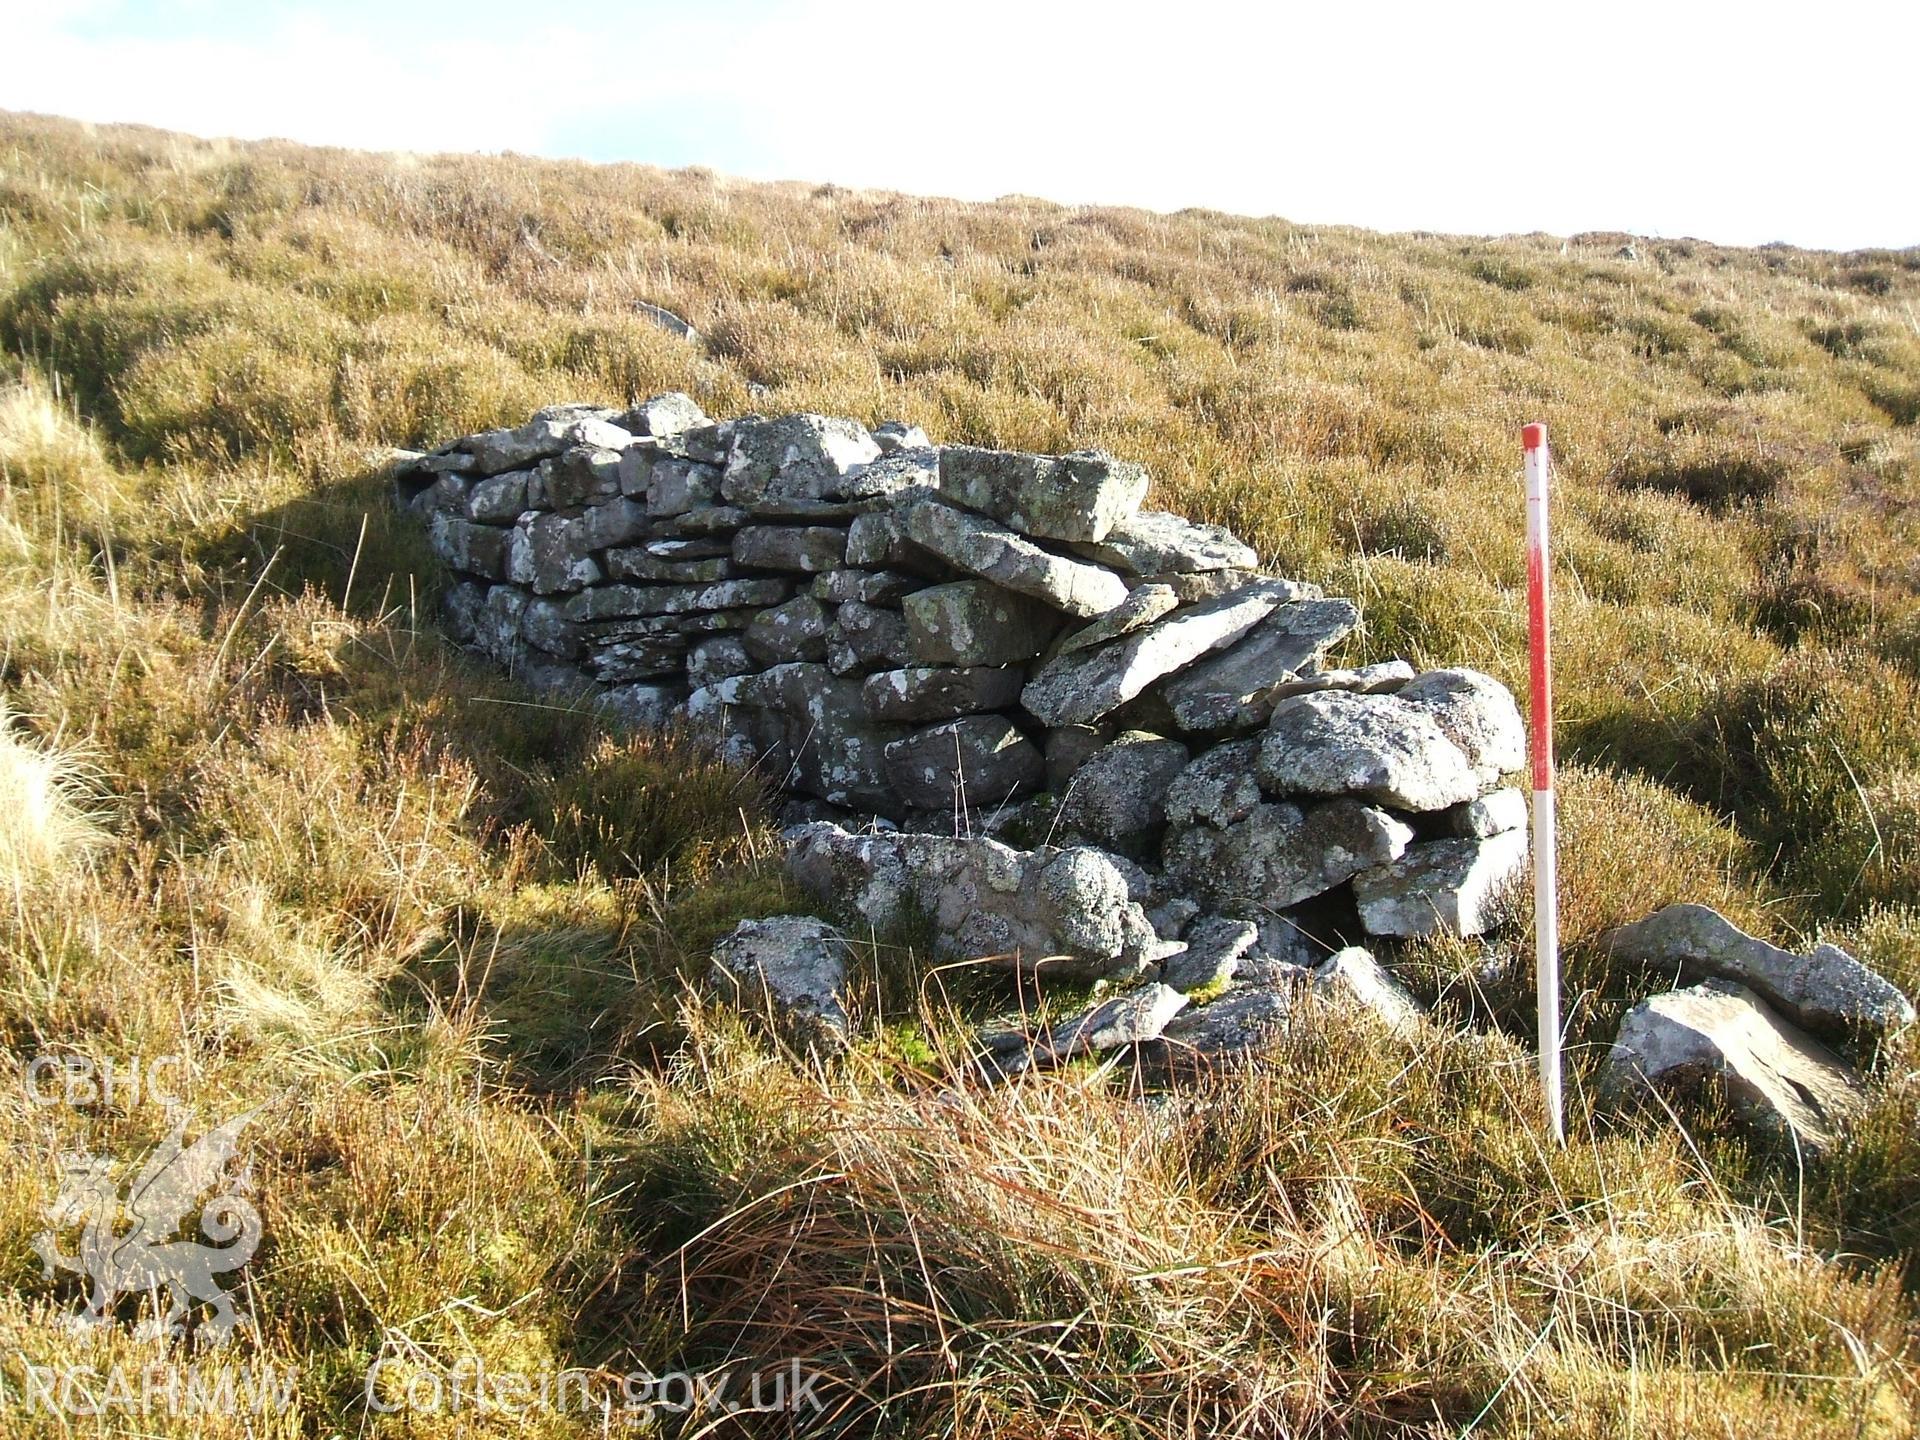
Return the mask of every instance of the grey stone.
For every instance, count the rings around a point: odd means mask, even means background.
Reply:
[[[792,595],[791,583],[782,578],[731,579],[707,585],[660,585],[642,586],[611,584],[597,587],[569,600],[569,618],[586,621],[635,616],[664,615],[779,605]]]
[[[1142,855],[1155,846],[1166,821],[1165,796],[1170,785],[1188,766],[1189,754],[1183,743],[1145,732],[1129,731],[1090,756],[1074,774],[1058,811],[1060,833],[1128,856]]]
[[[695,327],[674,312],[646,301],[636,300],[631,303],[634,312],[657,327],[691,344],[698,344],[701,338]]]
[[[1106,569],[1049,552],[1016,532],[965,511],[931,500],[911,504],[901,515],[906,537],[957,569],[991,581],[1007,589],[1039,599],[1071,616],[1090,617],[1101,615],[1127,600],[1126,583]]]
[[[931,587],[907,596],[902,603],[914,658],[926,665],[997,666],[1028,660],[1039,654],[1053,638],[1060,625],[1058,614],[1040,602],[976,579]]]
[[[888,670],[866,677],[861,690],[869,714],[876,720],[909,723],[935,722],[1007,707],[1016,702],[1024,673],[1019,668],[924,666],[910,666]]]
[[[1448,738],[1431,710],[1394,695],[1365,695],[1329,690],[1278,701],[1262,743],[1257,773],[1264,788],[1274,795],[1356,795],[1398,808],[1416,811],[1438,810],[1476,798],[1482,783],[1463,752]]]
[[[462,518],[466,517],[467,498],[475,482],[461,474],[441,474],[407,501],[404,508],[417,518],[430,523],[435,516],[443,514]]]
[[[541,596],[529,601],[523,609],[520,622],[521,634],[529,645],[563,659],[576,659],[582,653],[584,638],[583,628],[567,618],[563,601]]]
[[[1145,468],[1098,451],[1079,451],[1061,458],[964,446],[945,446],[939,452],[938,487],[942,496],[961,506],[987,515],[1026,535],[1068,541],[1096,541],[1104,538],[1117,522],[1136,514],[1149,485]]]
[[[1316,992],[1341,1002],[1356,1005],[1373,1013],[1391,1029],[1403,1035],[1418,1031],[1424,1012],[1412,995],[1386,971],[1370,952],[1360,947],[1346,947],[1334,953],[1312,971],[1312,983]]]
[[[612,580],[681,584],[711,583],[737,577],[738,571],[728,556],[682,559],[664,557],[659,548],[664,545],[701,543],[681,541],[654,541],[642,546],[609,549],[604,559],[604,568]]]
[[[590,417],[537,416],[520,427],[476,434],[457,441],[456,448],[472,458],[471,469],[484,476],[531,467],[534,463],[558,455],[571,446],[586,446],[617,451],[632,442],[632,434],[603,420]]]
[[[1753,991],[1729,981],[1710,980],[1693,987],[1657,995],[1637,1004],[1624,1016],[1602,1075],[1606,1088],[1617,1095],[1648,1087],[1687,1099],[1705,1083],[1718,1088],[1750,1123],[1796,1142],[1801,1150],[1817,1155],[1829,1150],[1843,1121],[1858,1108],[1862,1092],[1859,1076],[1817,1041],[1773,1013]]]
[[[1343,690],[1366,694],[1394,694],[1414,677],[1415,672],[1407,661],[1397,659],[1351,669],[1313,670],[1281,683],[1272,690],[1272,698],[1276,700],[1296,695],[1328,690]]]
[[[852,500],[870,500],[899,497],[905,491],[932,487],[937,479],[937,452],[931,448],[911,448],[883,454],[879,459],[851,468],[836,487],[839,492]]]
[[[618,417],[615,423],[636,436],[672,437],[711,423],[699,405],[686,394],[679,392],[667,392],[647,399]]]
[[[526,471],[510,471],[478,481],[469,488],[465,497],[465,511],[468,518],[476,522],[500,525],[512,525],[527,507],[528,485],[532,475]]]
[[[735,425],[721,493],[729,504],[749,507],[765,499],[840,499],[839,481],[853,468],[877,459],[882,452],[865,429],[852,420],[809,414],[799,414]]]
[[[1168,512],[1144,511],[1118,520],[1101,540],[1086,543],[1085,552],[1100,562],[1133,576],[1256,568],[1258,554],[1223,527],[1193,522]]]
[[[1164,963],[1162,981],[1178,990],[1185,991],[1221,986],[1230,981],[1241,958],[1253,949],[1259,938],[1259,927],[1252,922],[1218,915],[1203,915],[1192,920],[1182,933],[1188,949]]]
[[[1146,1075],[1168,1081],[1200,1079],[1243,1062],[1273,1048],[1285,1035],[1294,1003],[1292,987],[1236,987],[1201,1005],[1190,1005],[1167,1023],[1158,1039],[1140,1050],[1141,1068]]]
[[[845,1042],[850,1026],[844,1002],[847,983],[848,945],[839,931],[819,918],[803,916],[783,916],[743,921],[713,948],[712,957],[713,981],[735,1004],[767,1012],[780,1026],[793,1028],[803,1040],[837,1048]]]
[[[1442,933],[1466,936],[1483,934],[1495,921],[1497,903],[1526,869],[1528,846],[1525,831],[1509,831],[1482,839],[1440,839],[1412,845],[1397,860],[1354,876],[1354,892],[1362,924],[1370,935],[1408,937]]]
[[[658,730],[668,726],[686,697],[688,688],[683,684],[629,683],[608,686],[600,690],[596,698],[598,706],[617,724],[636,730]]]
[[[584,631],[593,639],[618,639],[638,635],[677,635],[694,638],[725,632],[743,632],[763,611],[743,608],[730,610],[639,616],[621,616],[582,622]],[[569,614],[578,603],[578,597],[568,597]]]
[[[1723,979],[1743,984],[1798,1026],[1814,1032],[1843,1038],[1860,1034],[1885,1035],[1914,1023],[1916,1011],[1911,1001],[1889,981],[1839,947],[1821,943],[1805,954],[1792,953],[1746,933],[1710,908],[1699,904],[1674,904],[1645,919],[1606,933],[1602,941],[1611,954],[1655,967],[1674,969],[1682,980]]]
[[[788,833],[788,874],[801,890],[886,933],[923,920],[932,926],[934,956],[944,960],[983,960],[997,967],[1072,982],[1139,975],[1160,946],[1139,906],[1129,900],[1124,879],[1111,863],[1091,849],[1018,851],[991,839],[901,834],[851,835],[834,825],[810,825]]]
[[[512,585],[495,585],[489,589],[476,619],[475,644],[499,665],[512,666],[525,654],[525,645],[521,635],[521,623],[529,598],[523,591]]]
[[[564,509],[595,504],[620,494],[620,450],[593,447],[571,447],[560,455],[541,461],[529,483],[529,504],[537,508]]]
[[[866,674],[875,670],[894,669],[908,664],[913,659],[905,617],[899,612],[850,601],[840,606],[827,637],[827,658],[830,669],[837,675]]]
[[[884,456],[904,450],[924,450],[932,448],[932,443],[921,426],[898,420],[890,420],[873,429],[872,437]]]
[[[474,642],[480,617],[484,611],[488,587],[484,582],[470,579],[459,579],[448,586],[441,600],[442,623],[449,636],[458,644],[466,645]]]
[[[1050,790],[1064,792],[1079,768],[1118,733],[1118,727],[1110,723],[1093,725],[1052,727],[1047,730],[1044,747],[1048,774],[1047,785]]]
[[[453,569],[493,580],[508,579],[508,549],[510,532],[495,526],[479,524],[447,513],[435,513],[429,525],[429,542],[437,554]]]
[[[1248,738],[1216,745],[1192,761],[1170,785],[1164,800],[1167,822],[1180,828],[1200,822],[1226,826],[1245,819],[1263,799],[1255,773],[1260,742]]]
[[[603,576],[591,554],[582,517],[578,514],[528,513],[507,535],[507,578],[542,594],[577,591],[596,584]]]
[[[1284,598],[1289,601],[1322,598],[1321,587],[1310,583],[1265,575],[1257,571],[1237,569],[1194,572],[1168,572],[1142,577],[1134,582],[1135,588],[1153,584],[1165,585],[1173,589],[1180,604],[1188,605],[1214,599],[1258,581],[1284,587]]]
[[[1461,749],[1482,787],[1493,784],[1501,775],[1521,769],[1527,760],[1527,735],[1512,693],[1491,677],[1470,669],[1454,668],[1425,672],[1407,683],[1394,694],[1399,701],[1420,706],[1431,712],[1444,733]]]
[[[1168,835],[1162,858],[1168,878],[1204,904],[1227,913],[1248,908],[1279,909],[1316,896],[1401,855],[1414,837],[1411,829],[1382,810],[1344,798],[1304,809],[1287,801],[1258,804],[1245,819],[1226,826],[1195,825]]]
[[[707,686],[720,679],[750,673],[758,667],[741,639],[733,635],[721,635],[695,642],[689,649],[686,668],[689,683],[696,688]]]
[[[1276,702],[1275,687],[1317,662],[1326,650],[1349,634],[1359,620],[1358,609],[1347,599],[1295,601],[1279,606],[1246,636],[1219,654],[1197,663],[1163,686],[1161,692],[1180,728],[1195,731],[1254,730],[1267,722]]]
[[[802,595],[761,612],[744,632],[743,641],[749,654],[764,667],[799,661],[822,661],[826,657],[828,631],[833,622],[832,612],[808,595]]]
[[[892,571],[870,571],[853,568],[839,568],[816,576],[811,589],[816,598],[829,603],[855,603],[896,607],[907,594],[924,587],[924,580]]]
[[[836,527],[811,526],[748,525],[733,536],[732,559],[743,567],[815,574],[836,569],[844,563],[847,531]]]
[[[1144,907],[1155,932],[1165,941],[1183,940],[1185,930],[1200,912],[1198,904],[1187,897],[1175,896],[1162,901],[1157,905]]]
[[[699,537],[729,535],[749,522],[750,517],[747,511],[733,506],[703,506],[664,519],[659,523],[662,529],[680,537]]]
[[[1528,801],[1519,789],[1504,788],[1443,812],[1450,833],[1463,838],[1484,838],[1509,831],[1525,829],[1528,822]]]
[[[1089,650],[1058,656],[1041,667],[1023,690],[1022,703],[1046,725],[1084,724],[1110,713],[1145,690],[1153,682],[1178,671],[1208,652],[1230,644],[1267,616],[1286,597],[1283,588],[1256,581],[1238,591],[1182,609],[1120,639]]]
[[[1294,985],[1306,982],[1328,954],[1328,947],[1316,939],[1291,917],[1281,914],[1261,914],[1258,919],[1258,938],[1255,944],[1239,958],[1234,971],[1235,982],[1260,985]]]
[[[579,518],[581,544],[590,550],[602,550],[615,546],[621,546],[646,538],[649,532],[649,521],[645,507],[638,502],[622,497],[616,497],[589,507]]]
[[[1038,748],[1003,716],[974,714],[921,730],[885,746],[886,771],[897,793],[912,807],[956,813],[998,805],[1021,793],[1037,789],[1044,781],[1044,763]]]
[[[989,1079],[1006,1078],[1029,1069],[1055,1066],[1086,1055],[1098,1055],[1158,1039],[1169,1021],[1187,1006],[1187,997],[1177,990],[1155,981],[1095,1003],[1030,1038],[1016,1032],[1004,1035],[982,1036],[989,1052],[981,1067]]]
[[[1142,585],[1130,591],[1124,600],[1091,623],[1069,633],[1056,643],[1051,657],[1072,654],[1099,646],[1133,632],[1169,614],[1178,607],[1179,601],[1171,585]]]
[[[720,496],[722,474],[717,467],[671,456],[656,459],[650,469],[645,488],[647,513],[655,517],[682,517],[694,511],[715,507]]]
[[[591,646],[585,660],[586,669],[599,681],[609,684],[676,677],[684,672],[690,642],[685,636],[670,634],[641,634],[618,639],[605,640]]]
[[[876,569],[910,570],[925,565],[926,557],[906,539],[897,515],[884,510],[858,515],[850,522],[845,560],[849,566]]]
[[[899,727],[880,725],[868,718],[857,681],[834,676],[821,664],[787,664],[767,672],[779,694],[779,707],[786,720],[786,743],[792,755],[790,785],[831,803],[866,813],[898,818],[903,805],[887,775],[884,748],[904,733]]]

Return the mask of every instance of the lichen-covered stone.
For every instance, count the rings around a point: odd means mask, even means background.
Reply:
[[[1117,522],[1136,514],[1149,485],[1145,468],[1098,451],[1082,451],[1058,457],[948,445],[939,451],[938,488],[942,496],[955,504],[989,516],[1026,535],[1065,541],[1097,541],[1104,538]]]
[[[1070,616],[1098,617],[1127,600],[1127,584],[1108,569],[1050,552],[1014,531],[954,507],[929,500],[908,506],[901,517],[907,539],[959,570],[986,579],[1006,589],[1038,599]]]
[[[838,499],[838,483],[850,470],[879,458],[881,451],[866,429],[853,420],[810,414],[795,414],[774,419],[735,422],[721,492],[728,504],[749,508],[767,499]]]
[[[934,722],[1005,708],[1017,700],[1024,673],[1018,668],[976,666],[909,666],[889,669],[867,677],[861,690],[869,713],[875,720],[910,723]]]
[[[1476,798],[1483,786],[1464,753],[1442,729],[1432,711],[1395,695],[1362,695],[1340,690],[1291,697],[1275,705],[1256,768],[1263,788],[1275,796],[1355,795],[1397,808],[1416,811],[1438,810]]]
[[[970,715],[923,729],[885,746],[886,774],[901,797],[913,808],[959,813],[999,804],[1019,794],[1039,789],[1044,780],[1044,763],[1039,749],[1016,727],[1000,715]]]
[[[1227,912],[1283,908],[1321,894],[1402,854],[1414,837],[1410,828],[1382,810],[1350,799],[1338,799],[1307,808],[1283,801],[1257,804],[1245,819],[1224,826],[1196,825],[1168,834],[1162,857],[1168,879],[1211,908]]]
[[[1040,602],[976,579],[926,588],[904,598],[903,608],[914,658],[924,665],[1001,666],[1031,659],[1043,651],[1061,625],[1059,614]]]
[[[827,658],[830,669],[837,675],[864,675],[876,670],[894,669],[910,664],[913,656],[906,620],[900,612],[850,601],[839,606],[834,622],[827,635]]]
[[[1125,732],[1090,756],[1074,773],[1058,810],[1060,834],[1129,856],[1143,855],[1155,846],[1166,821],[1165,794],[1189,763],[1189,752],[1183,743],[1146,732]]]
[[[1279,606],[1256,627],[1229,648],[1188,668],[1163,686],[1161,692],[1181,728],[1201,732],[1254,729],[1266,723],[1272,712],[1278,687],[1318,661],[1327,650],[1347,636],[1359,622],[1359,611],[1348,599],[1296,601]]]
[[[732,559],[742,567],[815,574],[836,569],[844,563],[847,531],[838,527],[816,526],[749,525],[734,534],[732,549]]]
[[[1354,893],[1363,927],[1373,936],[1411,937],[1442,933],[1474,937],[1490,928],[1496,916],[1496,904],[1525,871],[1528,848],[1525,831],[1509,831],[1482,839],[1449,838],[1412,844],[1398,859],[1354,876]]]
[[[1102,539],[1084,544],[1084,554],[1132,576],[1213,571],[1225,569],[1252,569],[1259,564],[1257,552],[1222,527],[1198,523],[1164,511],[1144,511],[1118,520]]]

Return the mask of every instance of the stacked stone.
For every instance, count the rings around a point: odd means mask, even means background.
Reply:
[[[1141,508],[1149,483],[1143,467],[1094,450],[1054,456],[930,444],[921,430],[803,414],[712,422],[689,397],[673,393],[625,411],[566,405],[540,411],[525,426],[467,437],[398,468],[399,498],[428,524],[435,549],[458,574],[446,604],[455,635],[540,684],[592,684],[616,712],[637,723],[689,722],[803,796],[848,833],[881,825],[916,834],[1013,833],[1012,819],[1065,849],[1104,856],[1163,939],[1177,937],[1196,916],[1262,921],[1333,892],[1350,897],[1370,935],[1483,930],[1491,901],[1525,860],[1524,806],[1498,779],[1521,764],[1523,736],[1512,698],[1494,680],[1463,669],[1416,674],[1401,661],[1345,671],[1323,663],[1360,619],[1353,603],[1260,571],[1255,552],[1224,529]],[[1136,935],[1112,949],[1137,974],[1144,947]]]

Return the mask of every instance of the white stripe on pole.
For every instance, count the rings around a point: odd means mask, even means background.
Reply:
[[[1561,1052],[1556,859],[1557,841],[1552,735],[1548,498],[1550,459],[1545,424],[1534,423],[1523,427],[1527,505],[1527,556],[1531,690],[1531,763],[1532,767],[1539,1069],[1555,1142],[1564,1143]]]

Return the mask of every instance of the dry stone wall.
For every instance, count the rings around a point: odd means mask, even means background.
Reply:
[[[1225,529],[1142,508],[1149,482],[1143,467],[1095,450],[1050,456],[931,444],[919,428],[803,414],[711,421],[689,397],[670,393],[623,412],[573,405],[546,408],[520,427],[464,437],[396,468],[397,500],[420,519],[455,576],[445,606],[455,636],[542,686],[590,687],[613,712],[638,725],[682,723],[714,736],[732,758],[778,777],[816,823],[795,835],[795,872],[843,915],[912,901],[924,913],[951,910],[965,950],[1059,963],[1077,975],[1153,975],[1197,917],[1261,934],[1215,966],[1280,963],[1276,923],[1316,905],[1373,937],[1480,931],[1526,855],[1524,804],[1501,780],[1524,760],[1521,717],[1504,687],[1469,669],[1416,672],[1402,661],[1346,669],[1331,660],[1361,618],[1352,602],[1260,569],[1257,554]]]

